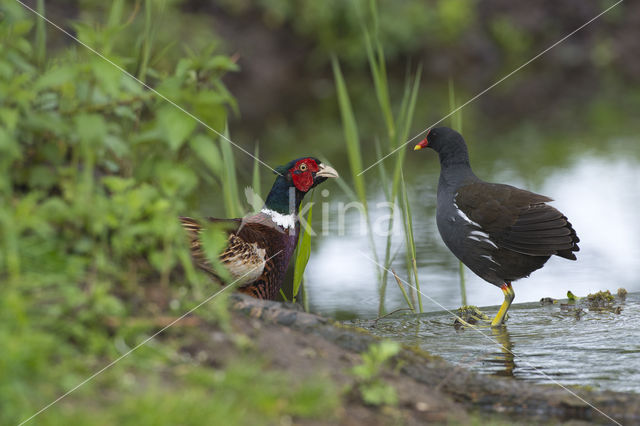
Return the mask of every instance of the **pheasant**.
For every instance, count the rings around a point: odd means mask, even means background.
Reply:
[[[429,146],[439,154],[441,169],[437,192],[436,223],[442,239],[455,256],[477,275],[486,281],[502,289],[505,299],[491,325],[500,327],[504,322],[505,316],[515,296],[512,286],[513,281],[529,276],[532,272],[542,267],[553,254],[571,260],[577,260],[574,252],[579,251],[577,235],[571,224],[561,212],[546,203],[554,200],[548,197],[507,185],[484,182],[475,175],[471,169],[467,147],[463,138],[457,131],[444,127],[430,129],[424,140],[414,147],[415,151]]]
[[[238,286],[238,291],[260,299],[275,299],[279,292],[284,276],[297,243],[300,229],[298,214],[300,205],[307,192],[328,178],[337,178],[338,174],[335,169],[322,163],[318,159],[311,157],[303,157],[292,161],[275,169],[279,173],[267,197],[263,209],[256,214],[242,218],[230,219],[209,218],[208,222],[225,230],[229,236],[227,246],[219,256],[219,260],[228,271],[232,279]],[[197,266],[215,278],[219,278],[205,255],[201,244],[200,235],[204,225],[189,217],[180,217],[180,221],[188,233],[192,257]]]

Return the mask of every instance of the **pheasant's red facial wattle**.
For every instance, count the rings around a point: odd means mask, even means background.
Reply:
[[[307,192],[314,184],[313,173],[319,172],[319,167],[313,159],[307,158],[299,160],[289,171],[290,172],[294,184],[297,189],[303,192]]]

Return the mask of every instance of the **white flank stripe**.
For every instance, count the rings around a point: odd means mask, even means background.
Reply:
[[[477,223],[473,221],[461,210],[456,206],[457,214],[461,217],[467,222],[477,227],[479,227],[481,226]]]
[[[488,239],[490,238],[488,234],[482,231],[478,230],[472,230],[470,234],[481,238]]]
[[[499,266],[499,263],[494,260],[492,256],[486,255],[482,255],[480,256],[489,260],[495,264]]]
[[[468,237],[469,239],[485,243],[490,245],[494,248],[498,248],[498,247],[491,239],[487,237],[474,235],[474,230]]]
[[[460,209],[455,201],[458,195],[459,194],[457,192],[454,196],[454,206],[457,212],[457,214],[467,222],[479,228],[481,228],[481,226],[477,223],[473,221]]]

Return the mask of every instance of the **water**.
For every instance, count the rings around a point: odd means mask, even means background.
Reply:
[[[626,301],[618,303],[623,307],[621,314],[587,311],[578,319],[574,313],[562,311],[559,304],[542,306],[538,303],[515,304],[511,307],[506,328],[495,330],[489,327],[457,330],[453,327],[453,316],[446,311],[426,313],[419,315],[396,315],[378,320],[354,320],[346,323],[366,328],[377,335],[419,347],[456,364],[487,374],[510,377],[540,383],[589,386],[595,389],[640,392],[640,293],[628,294]],[[481,309],[489,316],[495,315],[498,307]]]

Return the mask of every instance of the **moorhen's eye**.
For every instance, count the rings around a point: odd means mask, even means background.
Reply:
[[[302,172],[303,170],[303,172],[307,170],[307,165],[304,163],[300,165],[299,168]]]

